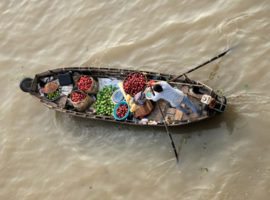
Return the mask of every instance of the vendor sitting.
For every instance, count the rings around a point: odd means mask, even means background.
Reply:
[[[153,82],[148,83],[153,87],[154,94],[152,96],[151,100],[156,101],[160,100],[158,99],[163,99],[169,102],[171,106],[176,108],[176,109],[180,110],[187,115],[189,115],[190,114],[187,109],[181,106],[181,104],[183,104],[190,108],[191,110],[199,116],[201,115],[201,112],[199,108],[188,98],[186,94],[179,90],[174,88],[166,82],[164,81],[160,81],[155,83]]]

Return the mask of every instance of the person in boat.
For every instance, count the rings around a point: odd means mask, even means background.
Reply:
[[[198,106],[193,103],[187,96],[186,94],[185,94],[180,90],[173,88],[171,85],[164,81],[160,81],[155,83],[154,82],[150,82],[149,85],[153,87],[153,90],[154,94],[151,99],[154,101],[158,101],[159,99],[163,99],[169,102],[171,106],[181,111],[185,114],[188,115],[190,114],[188,110],[181,105],[182,104],[186,105],[188,107],[195,113],[199,116],[201,115],[201,111]]]

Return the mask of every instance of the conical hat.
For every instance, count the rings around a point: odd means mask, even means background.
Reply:
[[[48,94],[50,94],[56,91],[59,85],[57,83],[53,82],[50,82],[46,84],[44,88],[44,92]]]

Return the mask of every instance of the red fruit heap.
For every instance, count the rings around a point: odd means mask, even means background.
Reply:
[[[138,92],[143,91],[146,85],[147,80],[145,76],[143,74],[139,73],[135,73],[128,75],[128,76],[125,80],[123,85],[125,93],[132,95],[130,96],[135,96]]]
[[[77,84],[79,89],[83,91],[87,91],[91,86],[92,85],[92,81],[89,77],[85,76],[81,76]]]
[[[126,115],[128,111],[128,107],[127,104],[121,104],[117,109],[116,113],[117,117],[121,119],[122,118]]]
[[[71,96],[71,100],[74,102],[78,102],[84,100],[86,98],[86,94],[84,94],[80,92],[74,91],[76,92],[72,92]]]

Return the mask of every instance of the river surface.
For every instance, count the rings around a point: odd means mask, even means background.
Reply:
[[[1,0],[0,5],[0,86],[0,160],[0,200],[139,200],[165,200],[170,199],[193,200],[270,200],[270,72],[269,68],[270,48],[270,1],[238,0],[206,0],[202,1],[188,0],[179,1],[175,0],[138,0],[130,1],[122,0],[100,1],[96,0],[82,1],[61,0],[51,1],[23,0]],[[200,80],[222,93],[228,98],[228,107],[225,113],[212,119],[183,127],[170,129],[180,155],[180,164],[176,165],[170,142],[164,128],[138,128],[75,118],[49,110],[29,95],[18,89],[19,81],[24,77],[32,77],[37,73],[60,67],[75,66],[89,66],[144,70],[175,74],[181,74],[235,45],[239,45],[231,53],[189,75],[193,79]]]

